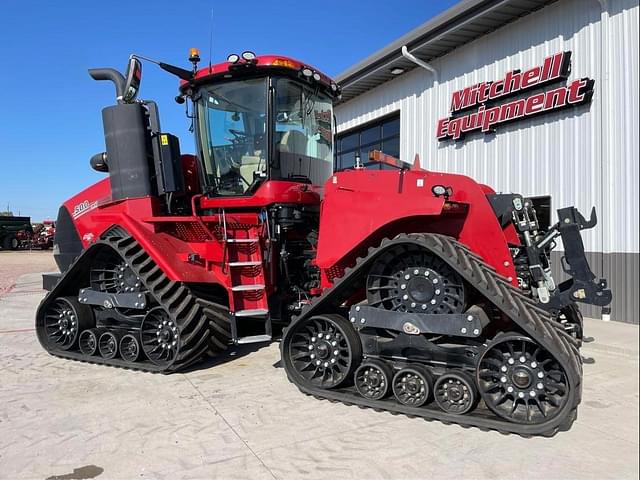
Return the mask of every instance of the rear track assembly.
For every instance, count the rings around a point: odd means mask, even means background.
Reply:
[[[182,369],[205,357],[214,355],[226,349],[230,336],[229,318],[226,307],[195,297],[186,285],[172,281],[165,275],[134,238],[118,227],[114,227],[99,241],[90,246],[75,260],[54,288],[41,302],[36,317],[36,330],[39,341],[50,354],[70,359],[154,372],[170,372]],[[140,282],[140,291],[147,299],[147,305],[139,312],[145,316],[138,326],[133,325],[123,328],[96,328],[91,306],[78,303],[79,285],[89,286],[90,272],[95,258],[106,253],[118,257]]]

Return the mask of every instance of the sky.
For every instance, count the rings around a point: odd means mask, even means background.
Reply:
[[[251,50],[259,54],[280,54],[293,57],[315,66],[330,76],[336,75],[453,5],[457,1],[385,0],[327,2],[236,0],[147,1],[3,0],[0,4],[0,189],[0,212],[8,207],[16,214],[31,216],[33,221],[56,217],[59,204],[104,176],[89,167],[89,157],[105,149],[100,110],[116,101],[111,83],[93,81],[87,74],[88,68],[113,67],[123,71],[130,53],[135,53],[187,68],[189,47],[199,47],[204,64],[208,63],[210,35],[213,31],[212,62],[217,63],[225,60],[228,54]],[[194,152],[194,142],[183,107],[174,102],[179,80],[149,63],[144,63],[140,98],[155,100],[159,105],[162,129],[179,136],[183,153]]]

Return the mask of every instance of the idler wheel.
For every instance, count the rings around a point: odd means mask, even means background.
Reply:
[[[480,394],[488,407],[499,416],[515,423],[534,424],[546,421],[554,417],[564,408],[570,393],[566,375],[562,367],[548,351],[527,337],[520,335],[509,335],[496,339],[487,349],[478,362],[477,377]]]
[[[466,294],[464,282],[459,274],[443,260],[415,246],[400,245],[380,255],[371,268],[367,278],[367,301],[370,306],[402,312],[436,314],[449,314],[462,313],[466,306]]]
[[[91,288],[97,291],[113,293],[124,293],[137,292],[142,290],[143,286],[141,279],[137,276],[126,261],[113,251],[107,249],[100,252],[94,261],[90,273],[90,278]]]
[[[336,387],[346,382],[351,381],[353,372],[361,358],[362,352],[360,340],[352,325],[344,317],[333,314],[329,314],[312,317],[293,324],[289,333],[285,336],[282,349],[284,362],[288,373],[296,375],[301,381],[313,387],[327,389]]]
[[[143,320],[141,328],[141,333],[142,349],[146,355],[154,364],[165,367],[174,362],[178,354],[181,345],[180,336],[180,331],[176,323],[163,307],[155,307],[147,312]]]
[[[93,313],[90,307],[80,304],[75,297],[61,297],[54,300],[47,309],[44,316],[44,324],[47,340],[52,347],[62,350],[68,350],[76,347],[78,340],[80,331],[93,326]]]

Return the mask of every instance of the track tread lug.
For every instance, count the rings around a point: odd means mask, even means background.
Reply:
[[[202,334],[202,328],[207,321],[206,317],[203,315],[201,315],[199,320],[195,326],[195,328],[189,333],[181,337],[184,346],[189,345],[194,338]]]

